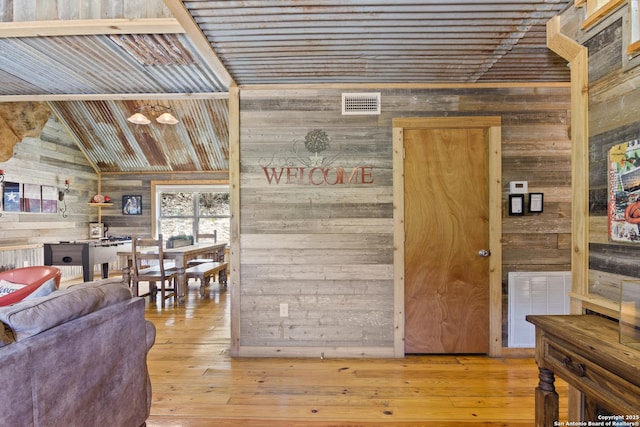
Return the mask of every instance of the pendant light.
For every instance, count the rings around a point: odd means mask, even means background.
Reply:
[[[127,119],[128,121],[137,125],[147,125],[152,122],[142,113],[145,112],[153,116],[159,115],[156,119],[157,122],[161,124],[176,125],[179,121],[170,113],[171,107],[159,105],[150,105],[146,104],[134,110],[137,112],[128,118]]]

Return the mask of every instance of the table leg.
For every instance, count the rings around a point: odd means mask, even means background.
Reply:
[[[123,282],[130,286],[131,286],[131,276],[132,260],[128,259],[125,266],[122,270],[123,274]]]
[[[102,264],[102,278],[105,279],[109,277],[109,264],[108,262]]]
[[[185,292],[187,287],[186,284],[186,278],[185,269],[184,265],[177,264],[177,269],[177,290],[176,290],[178,298],[177,299],[178,305],[183,305],[185,302]]]
[[[539,368],[539,384],[535,391],[535,423],[536,427],[544,427],[553,426],[559,417],[559,402],[558,395],[555,389],[554,382],[555,381],[554,374],[550,369]]]

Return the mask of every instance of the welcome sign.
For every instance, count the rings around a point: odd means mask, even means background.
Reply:
[[[319,186],[326,185],[330,186],[347,185],[369,185],[374,183],[374,170],[372,166],[366,165],[354,165],[338,164],[339,159],[346,163],[346,159],[341,158],[341,151],[332,152],[329,137],[323,130],[315,129],[307,133],[304,141],[294,141],[292,152],[288,155],[278,157],[280,161],[275,160],[277,156],[275,155],[268,161],[262,162],[261,166],[266,180],[270,185],[302,185]]]

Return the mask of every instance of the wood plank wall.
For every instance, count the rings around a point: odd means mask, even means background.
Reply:
[[[32,0],[26,1],[0,0],[0,21],[7,22],[54,20],[97,19],[132,18],[168,18],[173,17],[161,0]]]
[[[3,212],[0,218],[0,246],[32,244],[63,240],[84,239],[88,238],[88,225],[94,212],[86,204],[95,193],[97,186],[97,175],[83,154],[77,147],[64,127],[55,117],[51,116],[39,138],[26,138],[15,146],[13,157],[5,162],[0,162],[0,169],[4,169],[6,181],[50,186],[63,190],[65,180],[70,180],[69,192],[65,197],[68,211],[66,219],[60,214]]]
[[[570,206],[571,202],[569,116],[570,100],[567,86],[489,88],[473,86],[461,88],[373,88],[365,92],[382,92],[382,112],[380,116],[341,116],[341,93],[354,90],[301,88],[297,89],[242,88],[240,94],[241,224],[240,355],[388,355],[393,347],[393,306],[392,151],[391,120],[395,117],[462,115],[498,115],[502,117],[504,207],[504,284],[509,271],[549,271],[570,270]],[[333,165],[372,165],[373,182],[369,185],[347,185],[269,184],[261,166],[303,166],[296,152],[308,131],[321,128],[331,139],[331,148],[324,157],[336,156]],[[507,183],[512,180],[528,180],[530,192],[544,192],[545,204],[543,214],[512,217],[506,215]],[[281,317],[279,310],[282,303],[288,304],[288,317]],[[452,167],[460,167],[452,158]]]
[[[589,219],[589,294],[603,297],[615,303],[619,301],[620,283],[623,278],[640,278],[640,271],[637,267],[637,261],[640,256],[640,244],[622,244],[609,241],[608,233],[607,202],[608,195],[607,158],[610,148],[616,144],[640,138],[640,121],[638,117],[640,106],[640,57],[629,57],[626,53],[629,29],[625,27],[629,22],[628,7],[622,7],[594,26],[583,31],[579,30],[581,15],[578,10],[570,8],[562,16],[565,34],[588,48],[589,74]]]
[[[39,138],[26,138],[15,146],[13,157],[5,162],[0,162],[0,168],[5,171],[6,181],[39,185],[54,186],[61,190],[65,188],[65,180],[70,180],[69,193],[65,195],[67,210],[67,218],[63,217],[61,213],[50,213],[2,212],[0,219],[0,247],[6,249],[6,259],[14,259],[16,254],[10,254],[7,248],[26,245],[36,245],[38,251],[42,253],[42,244],[64,240],[76,240],[87,239],[89,235],[88,224],[94,220],[95,211],[86,204],[96,192],[97,184],[97,175],[82,152],[78,148],[62,124],[52,115],[43,130]],[[81,267],[64,267],[63,278],[81,274]],[[30,255],[22,261],[31,263],[43,259],[43,253]],[[23,267],[19,265],[6,265],[5,268]]]

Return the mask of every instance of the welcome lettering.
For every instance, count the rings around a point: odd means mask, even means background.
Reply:
[[[366,185],[374,183],[373,170],[373,166],[357,166],[352,168],[346,179],[345,169],[342,167],[331,168],[317,167],[310,168],[300,167],[289,167],[277,168],[262,167],[264,173],[268,183],[271,185],[276,184],[315,185],[313,186],[328,185],[345,185],[349,184],[358,185]]]

